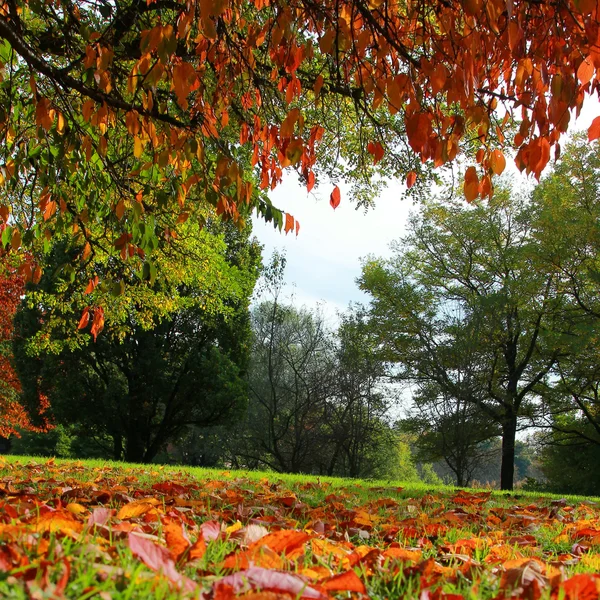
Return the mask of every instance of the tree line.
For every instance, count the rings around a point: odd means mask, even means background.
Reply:
[[[205,286],[188,279],[169,290],[165,281],[156,281],[157,293],[178,299],[171,309],[141,322],[139,312],[126,312],[125,325],[109,326],[93,344],[74,343],[70,330],[54,328],[50,338],[43,326],[47,313],[55,317],[71,281],[68,272],[30,285],[15,319],[11,343],[28,419],[36,420],[42,398],[48,398],[37,426],[50,418],[75,433],[82,452],[133,461],[147,461],[172,455],[195,463],[354,476],[388,476],[398,471],[409,439],[416,457],[425,464],[442,462],[460,486],[470,484],[477,468],[500,440],[500,486],[512,489],[519,430],[533,429],[540,460],[555,485],[571,491],[596,488],[593,474],[574,482],[573,472],[588,472],[600,442],[598,357],[599,207],[600,150],[579,139],[569,146],[554,170],[529,195],[505,188],[486,203],[427,199],[410,219],[406,236],[394,244],[391,259],[365,258],[359,284],[370,296],[370,303],[346,311],[334,332],[318,312],[296,307],[282,300],[283,257],[262,268],[260,250],[248,231],[213,222],[205,232],[207,261],[215,265],[212,307],[206,307]],[[399,388],[411,388],[410,414],[399,414]],[[263,299],[251,306],[249,300],[261,272]],[[52,251],[55,272],[61,266],[61,246]]]

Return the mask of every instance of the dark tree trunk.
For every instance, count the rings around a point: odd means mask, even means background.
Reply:
[[[123,457],[123,439],[122,435],[120,432],[113,434],[113,457],[115,461],[120,461]]]
[[[514,483],[515,442],[517,426],[517,419],[516,415],[508,415],[506,420],[502,425],[502,447],[501,470],[500,484],[501,490],[512,490]]]

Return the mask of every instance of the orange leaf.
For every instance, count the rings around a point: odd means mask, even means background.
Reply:
[[[35,525],[35,532],[59,532],[67,534],[72,534],[80,532],[83,528],[83,523],[76,520],[70,512],[63,510],[58,510],[56,511],[48,512],[40,516]]]
[[[294,530],[280,530],[266,535],[249,546],[250,550],[266,546],[279,555],[284,552],[288,553],[305,543],[310,538],[305,532]]]
[[[88,325],[90,317],[89,311],[89,307],[86,307],[83,312],[80,320],[78,325],[78,329],[82,329],[84,328]]]
[[[496,149],[491,152],[490,158],[490,167],[495,175],[499,175],[503,172],[506,166],[506,160],[503,154],[500,150]]]
[[[362,594],[366,594],[366,588],[364,584],[353,570],[350,570],[337,575],[322,583],[321,586],[328,591],[343,591],[354,592]]]
[[[467,202],[473,202],[479,195],[479,182],[477,174],[475,167],[472,166],[467,169],[465,176],[464,187],[464,192]]]
[[[592,141],[600,137],[600,116],[595,118],[594,119],[591,125],[588,130],[588,141]]]
[[[577,70],[577,76],[580,81],[582,85],[586,85],[592,78],[595,72],[595,70],[592,59],[589,55],[581,62]]]
[[[528,172],[533,172],[537,179],[539,180],[541,173],[549,161],[550,157],[550,146],[548,140],[544,136],[531,141],[529,145],[529,155]]]
[[[416,182],[417,176],[416,172],[412,171],[411,171],[407,174],[406,179],[406,185],[409,190]]]
[[[293,230],[294,228],[294,220],[293,216],[288,213],[285,213],[285,232],[286,234]]]
[[[146,501],[133,501],[123,506],[116,515],[118,519],[124,520],[133,518],[138,517],[144,514],[150,510],[154,508],[154,504]]]
[[[193,560],[202,558],[206,552],[207,547],[202,532],[197,540],[190,548],[188,556],[189,560]]]
[[[181,556],[190,546],[190,542],[183,529],[183,523],[170,519],[163,525],[163,531],[165,538],[166,544],[171,553],[172,557],[176,562]]]
[[[339,206],[341,198],[340,188],[336,185],[330,196],[330,203],[334,210],[335,209]]]

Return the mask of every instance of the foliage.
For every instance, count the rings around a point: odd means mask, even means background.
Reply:
[[[600,434],[600,420],[597,415],[600,404],[600,375],[598,345],[600,317],[600,148],[597,144],[589,145],[579,136],[565,150],[562,160],[535,191],[534,198],[539,215],[536,231],[546,267],[552,269],[558,282],[560,292],[570,300],[568,316],[573,334],[563,344],[568,343],[570,351],[561,356],[554,369],[554,384],[548,395],[548,425],[561,432],[552,443],[581,443],[582,448],[598,442]]]
[[[600,438],[590,423],[585,419],[578,418],[571,415],[563,415],[557,418],[556,429],[540,437],[541,447],[539,451],[541,462],[541,469],[547,480],[546,488],[552,491],[593,495],[598,495],[600,491],[600,480],[598,476],[596,466],[600,458]],[[574,434],[565,432],[577,432]]]
[[[568,333],[569,323],[562,318],[567,299],[556,291],[554,272],[537,259],[536,241],[531,233],[533,214],[532,206],[522,199],[498,193],[490,203],[470,206],[429,202],[409,223],[409,234],[395,246],[395,257],[387,261],[373,259],[365,263],[360,284],[371,296],[371,326],[380,343],[384,359],[399,366],[395,377],[414,383],[423,395],[433,384],[435,395],[476,409],[480,420],[486,418],[498,424],[503,439],[501,483],[503,490],[513,487],[515,438],[520,417],[534,417],[536,389],[547,379],[563,350],[557,340]]]
[[[0,437],[7,438],[11,435],[19,435],[19,429],[38,431],[45,431],[49,426],[45,414],[48,408],[47,398],[38,396],[37,408],[35,412],[40,421],[38,427],[33,423],[21,402],[21,394],[22,388],[13,364],[14,360],[12,348],[13,341],[15,336],[13,322],[14,317],[24,292],[24,279],[10,263],[4,263],[0,268]]]
[[[267,467],[281,472],[333,474],[355,477],[370,477],[394,472],[398,454],[394,450],[395,436],[389,424],[390,399],[381,384],[382,366],[371,353],[359,319],[347,314],[336,334],[329,329],[320,313],[282,303],[276,290],[275,296],[255,306],[252,314],[254,342],[249,369],[249,403],[246,420],[237,427],[237,433],[230,439],[232,464],[253,468]]]
[[[113,310],[123,311],[123,326],[108,324],[104,335],[90,346],[68,343],[73,339],[68,325],[62,330],[67,341],[60,339],[57,327],[50,337],[43,323],[45,315],[44,305],[29,299],[17,319],[22,338],[15,348],[26,398],[31,402],[40,387],[50,399],[54,416],[62,424],[76,426],[75,433],[97,442],[98,448],[118,460],[124,455],[128,460],[149,461],[171,440],[177,438],[187,426],[215,424],[234,417],[245,405],[247,398],[245,375],[250,347],[248,304],[258,272],[260,257],[256,243],[249,239],[249,232],[231,232],[227,236],[202,233],[208,249],[199,248],[186,261],[207,252],[207,259],[190,267],[171,288],[165,280],[155,284],[155,302],[167,304],[146,322],[141,311],[133,304],[137,297],[120,296],[124,303]],[[52,297],[42,289],[55,283],[44,278],[39,282],[43,292],[29,292],[36,299]],[[55,305],[52,314],[55,319],[59,313]],[[205,285],[213,277],[214,286]]]
[[[410,417],[402,420],[400,425],[403,430],[415,434],[414,443],[418,451],[417,458],[429,462],[443,460],[453,473],[458,486],[470,485],[476,470],[488,456],[489,452],[484,442],[499,435],[498,426],[479,410],[475,404],[460,396],[454,397],[440,390],[440,386],[434,382],[422,385],[413,397],[413,406]]]
[[[328,478],[284,477],[258,473],[225,473],[196,469],[120,466],[104,462],[26,461],[0,461],[2,505],[7,521],[0,530],[0,554],[4,576],[0,580],[0,595],[21,600],[31,596],[80,597],[87,595],[138,598],[247,598],[266,597],[328,599],[360,596],[381,600],[388,598],[472,599],[474,588],[482,600],[539,597],[573,599],[597,596],[598,532],[600,517],[597,505],[576,497],[566,498],[522,494],[520,498],[487,492],[459,491],[442,487],[355,482]]]
[[[569,123],[572,108],[580,110],[585,97],[598,91],[597,10],[595,2],[570,0],[559,3],[493,0],[487,2],[450,0],[416,3],[352,0],[309,2],[301,0],[220,0],[101,3],[45,3],[17,0],[0,5],[0,116],[3,199],[0,211],[3,247],[38,249],[56,236],[74,240],[73,268],[98,251],[150,274],[157,248],[165,247],[178,220],[195,219],[210,205],[223,217],[242,222],[251,207],[286,231],[299,228],[293,217],[272,207],[263,191],[277,186],[285,168],[295,168],[311,190],[320,168],[335,178],[348,174],[369,187],[375,173],[405,175],[410,188],[429,165],[440,166],[455,159],[462,146],[476,151],[477,165],[465,170],[464,193],[469,201],[492,194],[491,176],[503,172],[506,161],[501,149],[505,143],[517,148],[517,167],[539,177]],[[40,275],[39,265],[28,259],[22,271],[36,280]],[[510,135],[511,117],[522,119],[516,136]],[[590,140],[600,135],[600,121],[594,121],[589,133]],[[332,205],[338,202],[339,187],[332,191]]]

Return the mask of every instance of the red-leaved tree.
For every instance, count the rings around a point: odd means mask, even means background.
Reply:
[[[0,271],[0,437],[8,437],[12,435],[19,435],[19,429],[42,432],[46,430],[51,426],[43,415],[49,407],[47,398],[41,394],[38,409],[42,418],[42,425],[34,425],[27,412],[20,401],[21,385],[12,363],[12,343],[14,332],[13,319],[24,292],[24,278],[14,269],[5,266]]]

